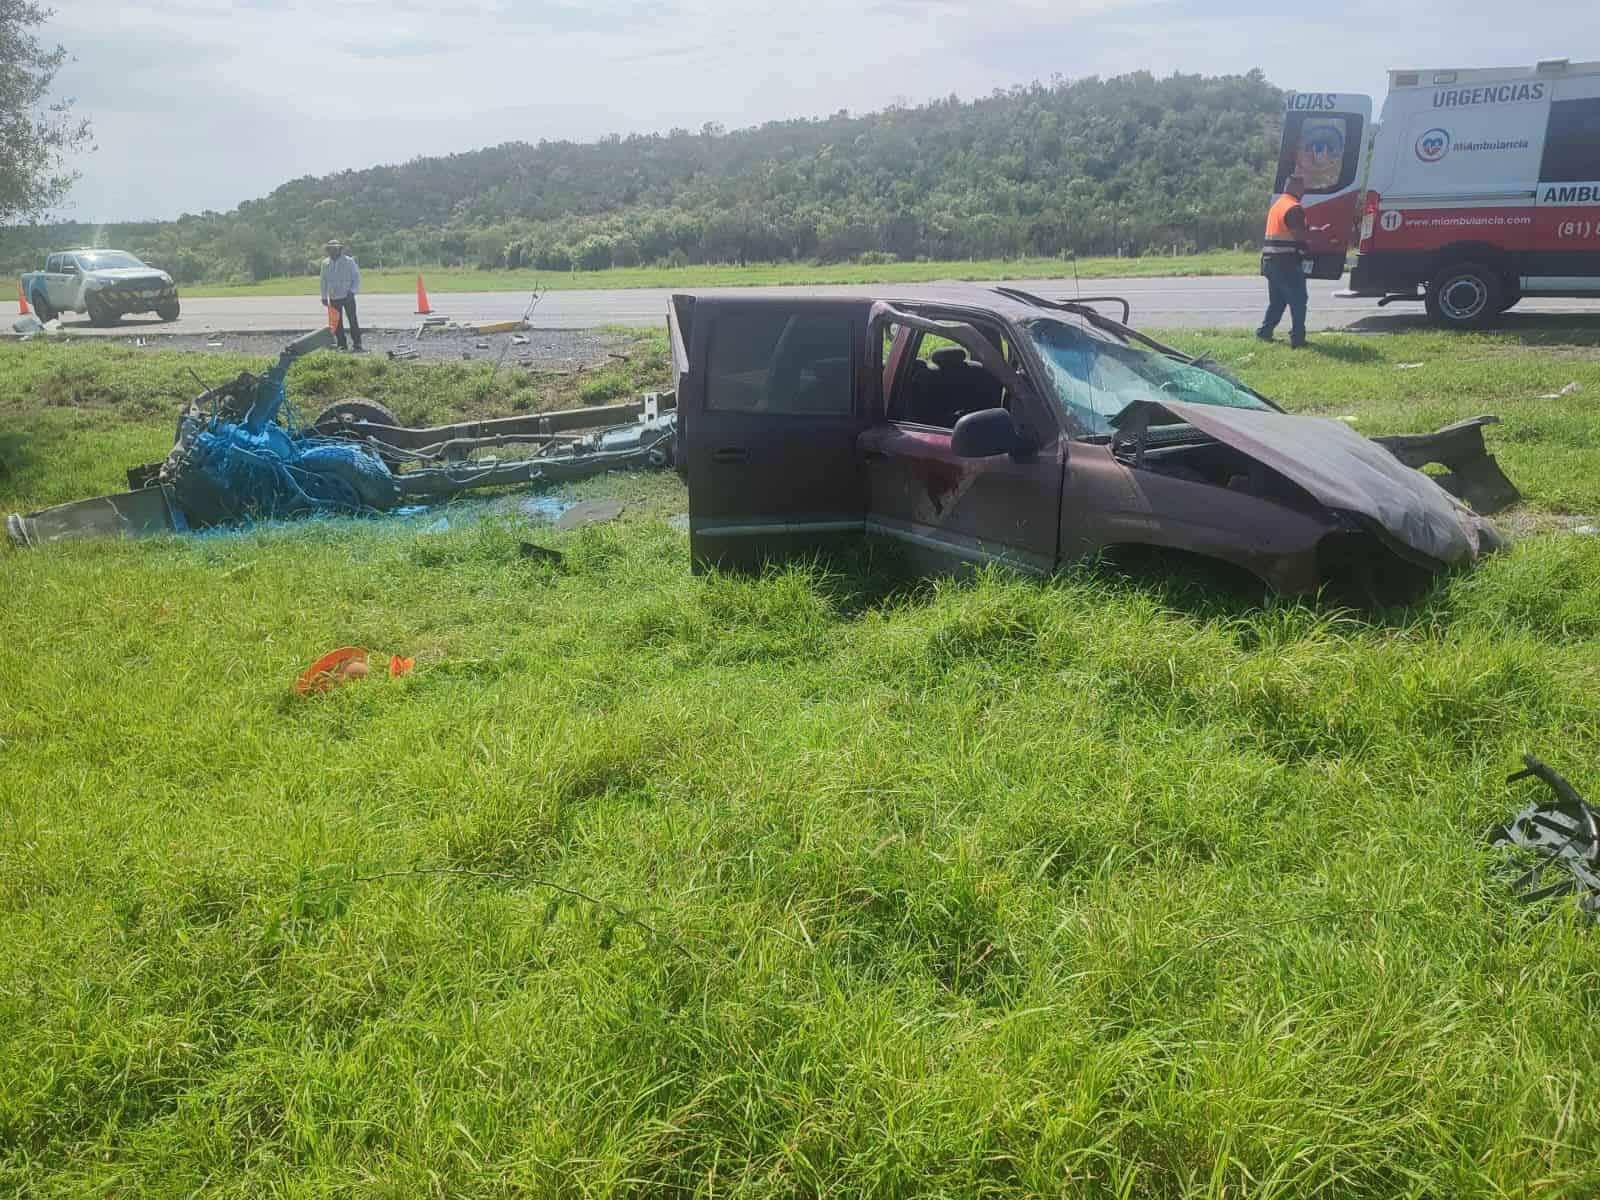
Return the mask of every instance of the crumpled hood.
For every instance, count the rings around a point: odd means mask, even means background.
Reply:
[[[1359,517],[1394,550],[1407,558],[1422,557],[1435,566],[1467,565],[1505,542],[1494,526],[1450,495],[1424,473],[1403,464],[1386,449],[1336,420],[1173,401],[1135,401],[1111,420],[1122,441],[1151,426],[1181,421],[1246,455],[1297,484],[1327,508]]]

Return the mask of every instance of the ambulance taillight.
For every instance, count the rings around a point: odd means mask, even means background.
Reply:
[[[1376,226],[1382,197],[1374,190],[1369,189],[1367,192],[1361,221],[1358,248],[1359,253],[1366,254],[1371,253],[1373,236]]]

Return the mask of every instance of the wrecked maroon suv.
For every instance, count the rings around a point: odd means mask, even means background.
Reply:
[[[1054,302],[1008,289],[952,288],[947,298],[898,301],[861,295],[702,294],[675,296],[669,316],[678,381],[679,452],[688,481],[692,553],[697,566],[757,561],[815,544],[820,537],[863,531],[896,540],[929,567],[999,561],[1042,574],[1072,560],[1125,546],[1158,547],[1202,555],[1242,567],[1282,594],[1303,594],[1350,580],[1367,589],[1472,563],[1502,542],[1483,515],[1515,501],[1518,493],[1483,449],[1482,417],[1430,435],[1371,440],[1338,421],[1291,415],[1216,368],[1148,338],[1094,306],[1102,301]],[[1443,486],[1419,469],[1431,461],[1450,467]]]

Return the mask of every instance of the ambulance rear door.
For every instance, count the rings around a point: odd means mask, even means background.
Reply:
[[[1313,257],[1309,275],[1321,279],[1337,279],[1343,276],[1347,254],[1356,240],[1361,191],[1365,180],[1372,108],[1371,97],[1359,94],[1290,92],[1286,95],[1285,120],[1273,190],[1274,201],[1281,195],[1289,176],[1300,174],[1307,187],[1302,202],[1307,215],[1308,237]]]

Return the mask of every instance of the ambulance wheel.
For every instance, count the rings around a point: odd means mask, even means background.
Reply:
[[[1504,312],[1508,311],[1520,302],[1522,298],[1520,292],[1513,291],[1507,293],[1502,299],[1500,305],[1500,312]]]
[[[1445,268],[1430,281],[1425,298],[1425,306],[1429,316],[1446,328],[1476,328],[1503,312],[1505,289],[1498,273],[1480,264],[1464,263]]]

